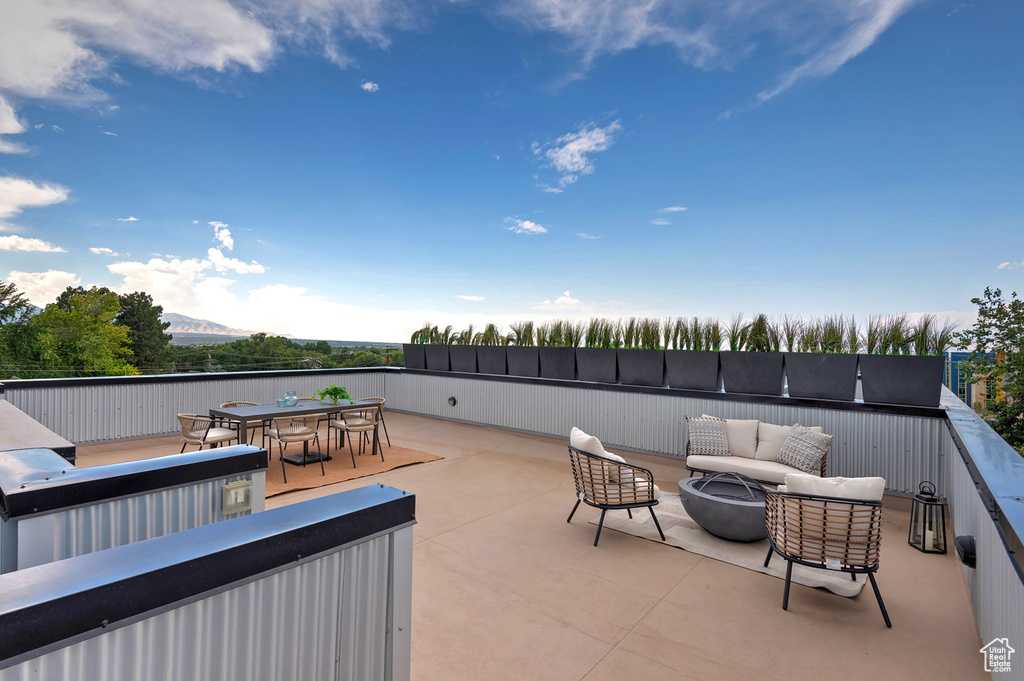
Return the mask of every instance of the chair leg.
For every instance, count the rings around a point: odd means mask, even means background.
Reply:
[[[579,506],[581,502],[582,501],[578,499],[571,512],[567,520],[567,523],[571,522],[571,520]]]
[[[324,458],[320,443],[318,433],[315,440],[317,447],[320,460],[320,463],[322,471],[322,475],[325,476],[324,462]]]
[[[632,516],[631,509],[628,509],[627,507],[627,512],[629,519],[632,519]]]
[[[182,447],[179,453],[184,453],[184,451],[188,443],[186,442],[187,443],[183,443]]]
[[[279,440],[279,457],[282,467],[282,471],[285,483],[287,483],[287,479],[286,468],[285,463],[283,459],[283,448],[281,443]]]
[[[878,588],[873,573],[867,573],[883,616],[885,623],[888,628],[892,628],[891,622]]]
[[[764,568],[768,568],[771,559],[773,555],[773,549],[770,545],[768,551],[768,552],[764,562]]]
[[[649,510],[661,537],[662,541],[666,541],[666,539],[659,522],[653,510],[653,506],[648,506]]]
[[[784,590],[783,609],[788,611],[788,603],[790,591],[792,569],[793,567],[793,562],[787,560],[787,568],[785,586]]]
[[[604,520],[607,509],[602,509],[602,513],[600,519],[595,538],[594,546],[597,547],[599,539],[603,525]]]
[[[352,459],[353,468],[356,468],[356,463],[355,458],[354,451],[352,446],[351,437],[347,437],[348,446],[350,450],[350,455]]]
[[[387,430],[385,421],[384,420],[383,413],[381,410],[380,419],[381,424],[382,426],[383,424],[387,442],[389,447],[391,447],[390,439]]]

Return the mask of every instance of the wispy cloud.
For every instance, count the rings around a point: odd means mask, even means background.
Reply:
[[[1013,269],[1022,266],[1024,266],[1024,262],[1004,262],[998,265],[997,269]]]
[[[112,257],[118,256],[119,254],[111,249],[106,247],[92,247],[89,249],[93,254],[100,255],[104,255]]]
[[[234,242],[230,230],[227,229],[229,224],[216,221],[211,221],[206,223],[214,227],[214,238],[229,250],[233,250]]]
[[[585,233],[577,233],[576,236],[581,239],[590,240],[596,239],[600,239],[603,237],[599,236],[592,235]]]
[[[5,251],[46,252],[57,252],[61,253],[66,252],[63,248],[37,238],[27,238],[15,235],[0,236],[0,250]]]
[[[455,298],[467,301],[474,302],[479,302],[484,301],[485,298],[483,296],[471,295],[455,295]]]
[[[567,310],[577,308],[581,305],[581,301],[573,297],[570,291],[565,291],[562,295],[553,301],[547,300],[533,306],[533,309],[544,310]]]
[[[372,81],[368,81],[361,84],[361,89],[367,92],[373,93],[378,92],[380,88],[378,84]]]
[[[505,219],[506,229],[515,233],[526,234],[543,234],[548,232],[547,228],[539,224],[529,220],[523,220],[516,217],[508,217]]]
[[[102,134],[110,136],[118,136],[117,134],[109,131],[102,131],[101,130]]]
[[[564,187],[577,181],[581,176],[591,174],[596,170],[592,157],[599,152],[605,151],[611,146],[622,129],[621,120],[616,120],[601,128],[592,122],[581,125],[577,131],[568,133],[559,137],[552,142],[543,145],[535,141],[532,147],[534,155],[544,160],[559,173],[559,186]]]
[[[56,270],[48,270],[44,272],[32,272],[12,271],[8,273],[7,280],[15,284],[31,303],[40,307],[52,302],[68,287],[73,287],[79,285],[80,281],[79,277],[73,273]]]
[[[669,220],[662,218],[658,218],[650,221],[650,224],[661,226],[666,226],[672,224]]]
[[[555,187],[547,186],[542,186],[542,190],[546,193],[557,194],[563,193],[563,189]]]
[[[670,206],[658,210],[657,213],[662,214],[666,214],[679,212],[686,211],[688,208],[681,206]]]
[[[130,216],[126,218],[117,218],[117,221],[126,222],[134,222],[140,220],[134,216]]]

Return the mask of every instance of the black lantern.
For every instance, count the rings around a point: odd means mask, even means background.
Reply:
[[[919,550],[926,553],[946,553],[945,533],[945,505],[939,501],[935,493],[935,486],[930,482],[925,481],[919,484],[919,492],[914,498],[912,508],[908,543]]]

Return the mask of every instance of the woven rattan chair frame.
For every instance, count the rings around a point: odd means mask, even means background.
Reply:
[[[260,429],[265,430],[265,424],[260,422],[253,421],[248,423],[247,428],[249,432],[248,444],[252,444],[255,430]],[[229,408],[245,406],[257,406],[260,403],[248,401],[230,401],[221,404],[219,408]],[[241,423],[233,420],[224,419],[224,422],[233,424],[237,428]]]
[[[626,510],[631,518],[631,509],[647,507],[663,542],[665,537],[653,509],[659,502],[654,497],[654,482],[652,472],[648,469],[618,462],[592,455],[568,444],[569,453],[577,494],[577,500],[566,522],[571,521],[581,502],[602,510],[594,543],[597,547],[607,510]]]
[[[188,444],[198,445],[201,451],[204,445],[210,445],[213,449],[221,443],[226,443],[239,438],[237,423],[233,429],[231,421],[221,424],[220,420],[204,416],[187,413],[180,413],[176,415],[182,431],[183,445],[180,451],[183,452]],[[211,437],[209,432],[215,428],[235,431],[230,436],[222,433]]]
[[[359,401],[376,403],[378,407],[380,423],[384,430],[387,442],[390,448],[391,445],[384,417],[384,405],[386,401],[384,397],[364,397],[357,400]]]
[[[828,452],[827,449],[821,460],[819,468],[819,477],[826,477],[827,473]],[[695,473],[700,473],[705,475],[722,471],[712,471],[693,467],[686,463],[686,469],[690,471],[690,478]],[[775,486],[780,484],[776,482],[761,480],[756,481],[760,483]],[[689,440],[686,445],[686,462],[689,462],[690,446]]]
[[[340,438],[343,434],[347,434],[347,439],[353,466],[356,467],[355,456],[351,440],[353,433],[359,434],[359,444],[360,456],[364,450],[364,435],[368,434],[375,439],[371,444],[376,444],[376,450],[380,454],[382,463],[384,461],[382,448],[380,444],[377,428],[377,422],[380,416],[380,409],[368,409],[363,411],[349,412],[344,413],[342,418],[334,418],[329,422],[328,427],[336,431],[335,435]],[[336,443],[336,448],[340,448],[340,441]],[[345,417],[349,417],[347,421]]]
[[[787,609],[793,563],[813,568],[835,570],[848,573],[855,579],[857,574],[867,574],[887,627],[892,626],[873,574],[878,570],[880,555],[882,502],[769,491],[766,497],[766,526],[770,547],[763,566],[768,567],[772,554],[777,553],[788,562],[783,602],[783,609]]]
[[[319,413],[301,416],[276,418],[272,420],[268,435],[271,441],[277,441],[279,449],[279,458],[281,462],[284,480],[287,484],[287,476],[284,458],[284,448],[288,443],[309,442],[315,442],[323,476],[325,474],[323,453],[319,441],[318,432],[320,417]]]

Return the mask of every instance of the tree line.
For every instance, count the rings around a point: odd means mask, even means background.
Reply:
[[[0,281],[0,379],[105,376],[220,371],[247,371],[282,369],[404,366],[402,351],[376,348],[334,348],[326,341],[299,344],[287,338],[260,333],[224,344],[197,346],[176,346],[171,344],[172,335],[165,332],[170,323],[161,321],[162,306],[154,305],[152,297],[144,292],[118,294],[103,287],[69,287],[41,310],[32,305],[13,283]]]

